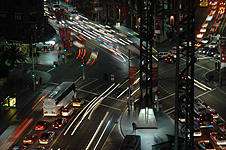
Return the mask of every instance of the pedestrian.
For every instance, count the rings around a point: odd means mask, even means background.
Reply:
[[[134,132],[136,129],[136,122],[134,120],[132,124],[133,130]]]

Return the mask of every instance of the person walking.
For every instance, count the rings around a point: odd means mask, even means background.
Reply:
[[[136,122],[134,120],[132,124],[133,130],[134,132],[136,129]]]

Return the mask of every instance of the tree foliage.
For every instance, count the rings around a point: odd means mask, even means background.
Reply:
[[[10,68],[14,68],[15,66],[18,62],[22,63],[26,61],[27,60],[26,57],[19,48],[16,44],[10,44],[6,43],[5,46],[5,51],[3,53],[3,61],[4,61],[12,65],[10,65]]]

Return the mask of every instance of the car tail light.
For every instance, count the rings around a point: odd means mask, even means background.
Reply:
[[[210,123],[213,124],[213,122]]]
[[[55,114],[55,111],[52,111],[52,114]]]
[[[46,114],[49,112],[45,111],[43,112]]]
[[[200,122],[200,125],[202,125],[202,122]]]
[[[54,123],[52,126],[53,127],[55,127]]]
[[[62,125],[59,125],[60,128]]]
[[[81,105],[81,103],[78,104]]]
[[[45,140],[48,142],[49,140],[50,139]]]

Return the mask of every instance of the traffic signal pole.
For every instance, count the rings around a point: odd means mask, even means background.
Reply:
[[[32,71],[34,74],[34,62],[33,49],[33,33],[32,32],[33,32],[31,28],[31,47],[32,59]],[[33,82],[32,80],[33,84],[33,90],[35,90],[35,75],[34,78],[32,73],[32,78]]]

